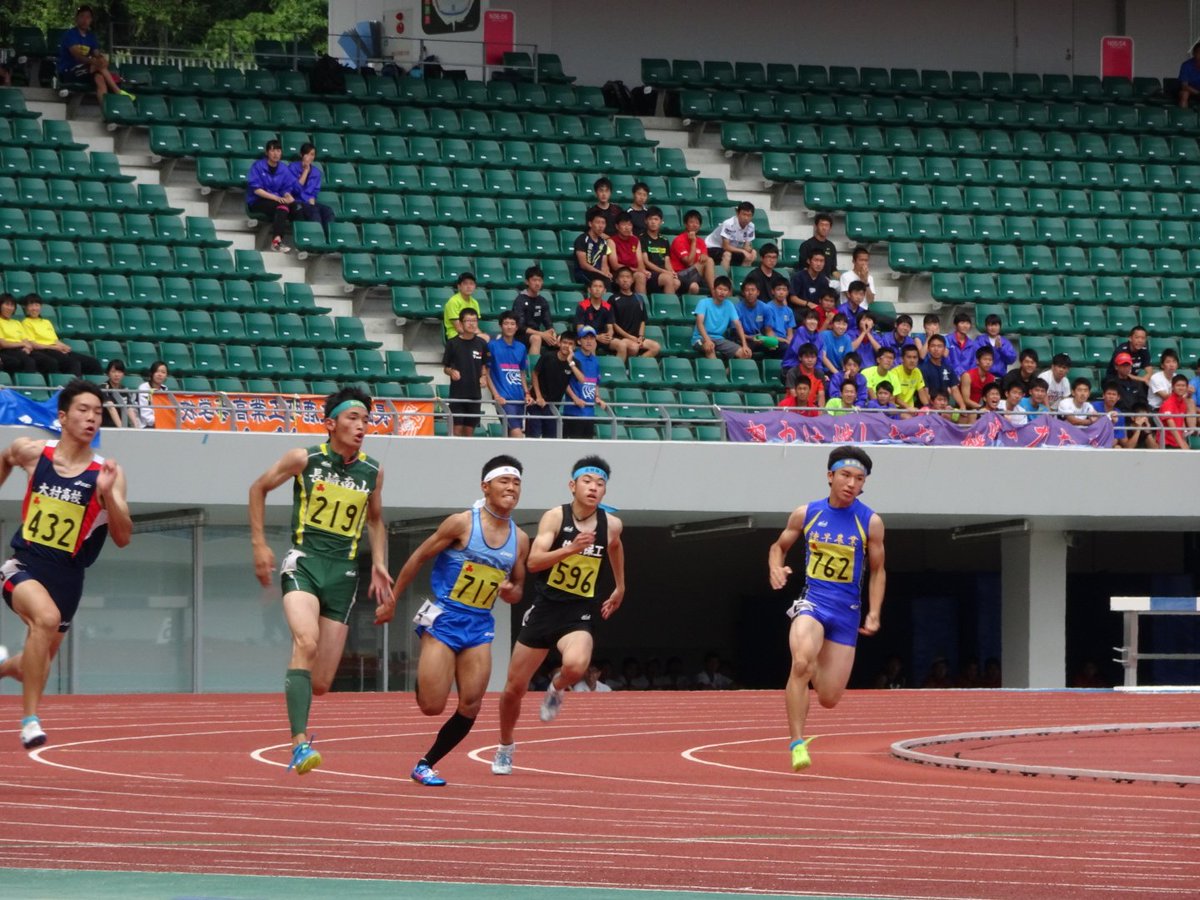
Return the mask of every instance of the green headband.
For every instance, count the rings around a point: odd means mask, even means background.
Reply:
[[[333,408],[325,418],[336,419],[338,415],[347,410],[353,408],[360,408],[366,411],[368,407],[358,399],[347,399]]]

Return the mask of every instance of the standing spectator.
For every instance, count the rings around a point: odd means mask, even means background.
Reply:
[[[959,312],[953,318],[954,329],[947,341],[947,348],[949,365],[956,376],[961,379],[962,375],[976,364],[976,352],[979,346],[979,339],[968,336],[973,324],[970,314]]]
[[[264,215],[270,217],[272,233],[271,250],[286,253],[292,249],[283,243],[283,237],[296,204],[296,197],[300,190],[289,166],[282,164],[282,143],[276,139],[270,139],[264,147],[264,156],[253,163],[247,175],[246,202],[248,211],[251,215]]]
[[[481,313],[479,302],[473,296],[477,283],[473,272],[464,272],[459,274],[456,283],[456,291],[447,301],[443,310],[444,337],[447,342],[462,334],[464,330],[460,315],[468,308],[476,313],[476,323]],[[476,334],[482,340],[487,341],[488,337]]]
[[[1002,321],[998,315],[990,314],[985,317],[984,332],[977,340],[979,345],[987,344],[993,348],[994,354],[992,372],[998,377],[1002,377],[1017,358],[1017,353],[1010,340],[1001,334]]]
[[[169,373],[167,364],[161,360],[153,361],[147,371],[146,380],[138,386],[136,396],[137,410],[136,427],[144,429],[152,429],[156,427],[155,408],[153,402],[153,394],[166,391],[166,383]]]
[[[634,226],[632,218],[628,212],[620,212],[616,220],[616,232],[610,239],[610,252],[608,260],[609,271],[613,273],[614,280],[618,269],[627,268],[631,272],[633,292],[644,296],[648,291],[649,271],[645,264],[643,251],[640,239],[634,233]]]
[[[1046,402],[1051,410],[1057,410],[1061,401],[1071,396],[1073,389],[1067,377],[1071,362],[1070,357],[1064,353],[1054,354],[1051,360],[1051,368],[1038,376],[1049,385]]]
[[[1129,355],[1132,362],[1131,377],[1148,387],[1150,377],[1153,373],[1150,351],[1148,347],[1148,332],[1142,325],[1135,325],[1130,331],[1128,339],[1117,346],[1106,372],[1106,379],[1115,377],[1117,370],[1116,357],[1123,353]]]
[[[511,311],[506,311],[499,316],[500,336],[488,344],[487,365],[484,371],[484,379],[500,411],[508,437],[524,438],[526,407],[532,400],[526,380],[527,351],[524,345],[516,340],[517,318]]]
[[[327,240],[329,237],[329,226],[336,218],[332,208],[317,200],[322,184],[322,173],[320,168],[315,165],[316,149],[314,145],[306,142],[299,147],[299,159],[290,164],[289,168],[298,188],[296,197],[300,215],[307,221],[320,223]]]
[[[609,297],[608,303],[612,310],[614,335],[610,348],[621,360],[642,355],[653,359],[662,350],[658,342],[644,337],[647,320],[644,296],[633,291],[633,273],[626,267],[621,267],[615,274],[616,291]]]
[[[98,102],[103,106],[104,95],[110,91],[134,99],[134,95],[121,89],[109,67],[108,58],[100,52],[98,39],[92,29],[93,11],[90,6],[84,5],[77,8],[73,27],[64,31],[59,42],[56,68],[60,84],[95,85]],[[65,91],[60,91],[60,96],[66,97]]]
[[[612,182],[606,177],[600,177],[593,183],[593,190],[596,202],[586,211],[586,220],[589,224],[597,214],[605,219],[603,234],[608,237],[614,235],[617,216],[621,213],[621,208],[610,202],[612,191]]]
[[[847,353],[852,352],[852,340],[847,333],[848,327],[847,317],[841,313],[837,313],[832,317],[830,329],[821,332],[820,357],[821,369],[825,375],[830,375],[841,370],[843,358]]]
[[[1014,369],[1003,374],[1001,378],[1001,388],[1003,393],[1007,394],[1008,388],[1012,383],[1019,383],[1022,387],[1025,396],[1029,395],[1038,376],[1036,374],[1039,362],[1038,355],[1033,349],[1027,348],[1020,352],[1018,368]]]
[[[44,363],[39,363],[37,357],[52,360],[56,368],[52,370],[77,377],[81,375],[100,375],[103,371],[100,362],[92,356],[71,350],[69,345],[59,339],[52,322],[42,317],[43,307],[41,297],[35,293],[27,294],[23,301],[24,317],[22,324],[23,333],[32,346],[36,364],[40,370]]]
[[[597,336],[595,328],[586,325],[579,328],[578,337],[579,348],[574,357],[575,366],[567,386],[567,397],[569,402],[564,403],[562,410],[563,438],[589,440],[595,438],[595,410],[598,405],[604,411],[608,405],[599,397],[598,388],[600,369],[596,356]]]
[[[140,427],[136,417],[136,401],[132,391],[121,386],[126,372],[126,367],[121,359],[113,359],[108,363],[105,382],[100,386],[103,399],[103,413],[101,420],[101,427]]]
[[[609,222],[602,211],[589,210],[588,231],[576,238],[573,247],[575,263],[574,276],[577,282],[585,286],[589,285],[594,277],[600,277],[603,281],[605,290],[611,290],[611,271],[609,267],[608,258],[613,251],[613,245],[606,235],[605,230]],[[614,207],[614,227],[617,213]]]
[[[446,343],[443,355],[443,371],[450,379],[448,403],[451,423],[451,433],[455,436],[471,437],[480,423],[482,391],[488,357],[488,344],[478,334],[479,313],[475,308],[463,307],[457,318],[459,330]]]
[[[697,210],[688,210],[684,216],[685,231],[672,241],[669,257],[671,265],[679,280],[681,288],[692,294],[699,293],[702,282],[707,287],[710,297],[714,294],[715,265],[712,259],[707,255],[705,243],[698,235],[703,219]]]
[[[632,186],[631,193],[633,204],[627,211],[632,220],[634,234],[640,236],[646,232],[649,209],[647,205],[649,197],[649,188],[644,182],[638,181]]]
[[[910,419],[918,408],[928,406],[930,402],[929,395],[921,371],[918,367],[919,355],[915,344],[904,344],[900,351],[901,365],[889,373],[889,379],[893,384],[895,401],[899,407],[907,411],[903,417]]]
[[[1072,391],[1070,395],[1060,400],[1057,409],[1058,415],[1071,425],[1083,427],[1091,424],[1097,420],[1096,409],[1089,400],[1092,384],[1087,378],[1079,377],[1072,382]]]
[[[646,210],[646,228],[644,234],[640,234],[646,267],[650,274],[652,283],[656,282],[663,293],[674,295],[681,289],[680,279],[673,269],[670,259],[671,242],[661,234],[663,215],[662,210],[655,205]]]
[[[597,338],[598,349],[606,353],[612,352],[611,346],[613,338],[614,317],[611,305],[603,298],[607,288],[605,280],[599,276],[594,276],[589,283],[587,295],[575,310],[574,325],[578,334],[580,329],[585,326],[591,327]]]
[[[862,405],[870,398],[865,377],[861,373],[861,359],[856,352],[848,352],[843,359],[842,370],[831,375],[829,381],[829,394],[836,396],[840,396],[843,384],[852,384],[855,389],[853,405]]]
[[[734,304],[728,301],[732,286],[729,277],[721,276],[716,278],[712,296],[700,300],[695,311],[695,324],[692,340],[693,348],[709,359],[720,357],[727,360],[732,358],[749,359],[752,354]],[[727,338],[730,329],[737,335],[737,342]]]
[[[793,273],[790,283],[791,292],[789,300],[796,307],[818,308],[821,297],[831,290],[829,279],[824,272],[826,256],[818,251],[812,253],[805,262],[804,266]]]
[[[1162,403],[1160,407],[1161,418],[1160,423],[1163,429],[1162,445],[1164,449],[1189,450],[1188,431],[1197,425],[1197,411],[1195,402],[1188,397],[1188,380],[1186,375],[1177,374],[1172,377],[1172,392]]]
[[[36,356],[34,345],[27,337],[21,322],[15,319],[16,299],[11,293],[2,293],[0,297],[0,358],[4,371],[11,375],[19,372],[30,373],[43,369],[43,375],[57,371],[57,363],[53,358]]]
[[[1191,56],[1181,64],[1178,77],[1180,83],[1177,103],[1180,108],[1187,108],[1192,96],[1200,93],[1200,41],[1192,46]]]
[[[796,323],[795,316],[787,300],[788,294],[788,286],[785,280],[781,278],[773,284],[772,295],[766,305],[768,333],[779,341],[777,348],[767,352],[767,356],[783,356],[790,345],[796,333]],[[757,288],[758,282],[748,279],[743,284],[743,293],[750,284]]]
[[[960,384],[965,409],[970,410],[979,409],[983,404],[984,392],[988,385],[997,381],[996,377],[992,372],[992,362],[995,354],[990,345],[977,346],[975,353],[976,365],[963,373]]]
[[[960,410],[965,408],[962,394],[959,387],[959,378],[955,375],[946,358],[946,342],[944,337],[939,334],[932,334],[927,341],[927,356],[918,365],[930,394],[941,392],[946,394]]]
[[[837,267],[837,251],[835,246],[828,238],[832,225],[832,217],[827,213],[821,212],[814,218],[814,231],[812,236],[800,245],[798,256],[798,268],[804,268],[813,253],[820,253],[824,259],[822,271],[830,278],[838,278],[839,274]]]
[[[1118,408],[1126,412],[1131,412],[1136,404],[1145,405],[1149,412],[1147,384],[1133,376],[1134,359],[1128,352],[1119,352],[1114,358],[1113,362],[1116,372],[1116,376],[1112,381],[1117,387],[1120,394]]]
[[[845,301],[852,285],[857,282],[863,282],[865,305],[876,300],[875,285],[869,267],[870,252],[866,247],[856,246],[852,252],[852,268],[839,276],[839,288],[842,300]],[[836,265],[836,251],[834,261]]]
[[[530,266],[524,272],[525,288],[514,297],[512,310],[517,320],[517,340],[525,345],[530,355],[540,354],[544,343],[551,348],[556,347],[559,339],[553,327],[550,303],[540,292],[544,283],[544,274],[538,266]]]
[[[1151,411],[1157,411],[1165,400],[1173,393],[1172,382],[1179,367],[1178,353],[1174,350],[1169,348],[1164,350],[1160,356],[1160,369],[1151,375],[1148,382],[1148,401]]]
[[[774,243],[766,243],[759,250],[758,265],[745,277],[745,281],[752,281],[758,286],[760,299],[774,298],[774,292],[777,285],[788,286],[788,279],[776,270],[779,258],[779,249]]]
[[[715,263],[728,271],[732,265],[743,266],[751,266],[757,261],[757,255],[752,245],[756,235],[753,219],[755,208],[751,202],[743,201],[737,205],[734,217],[725,220],[704,239],[708,255]]]
[[[533,402],[532,407],[527,409],[527,435],[532,438],[559,438],[558,409],[566,393],[567,385],[573,377],[579,382],[584,382],[584,376],[575,366],[574,360],[576,341],[576,335],[569,330],[560,335],[553,354],[545,354],[540,357],[532,375]]]

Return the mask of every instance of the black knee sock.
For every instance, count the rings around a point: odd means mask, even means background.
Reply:
[[[467,736],[475,722],[475,718],[469,718],[456,711],[444,724],[440,730],[434,743],[423,759],[426,764],[432,766],[443,758]]]

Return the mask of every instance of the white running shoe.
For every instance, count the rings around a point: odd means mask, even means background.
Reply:
[[[21,732],[21,740],[24,748],[30,750],[45,744],[47,740],[47,736],[40,724],[40,722],[36,716],[31,716],[24,721]]]
[[[554,720],[559,713],[563,700],[563,691],[556,690],[552,685],[549,686],[543,699],[540,709],[540,721],[547,722]]]
[[[0,664],[2,664],[8,659],[9,655],[8,651],[6,646],[0,644]]]
[[[492,772],[496,775],[508,775],[512,773],[513,766],[512,765],[513,753],[515,749],[515,743],[507,745],[498,745],[492,764]]]

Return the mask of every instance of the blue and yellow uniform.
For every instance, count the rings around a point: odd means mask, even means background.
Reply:
[[[471,511],[471,532],[466,545],[461,549],[452,547],[441,551],[435,560],[431,574],[431,584],[436,600],[424,603],[414,619],[418,635],[428,633],[457,653],[475,646],[490,643],[494,638],[494,621],[492,609],[498,597],[500,587],[509,577],[517,558],[518,530],[510,520],[508,537],[500,547],[492,547],[487,543],[481,521],[481,510],[474,507]]]
[[[873,511],[857,499],[847,508],[832,507],[827,499],[807,503],[803,535],[805,542],[805,587],[789,611],[791,617],[806,615],[815,618],[824,628],[826,640],[855,647],[860,623],[861,597],[861,583],[866,555],[869,525]]]

